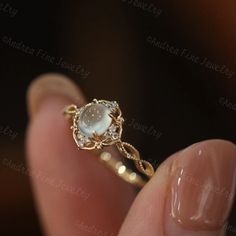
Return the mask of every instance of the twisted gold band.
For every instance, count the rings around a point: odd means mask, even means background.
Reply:
[[[144,160],[141,160],[140,157],[138,150],[134,148],[131,144],[124,142],[119,141],[116,145],[121,154],[128,159],[133,160],[137,169],[143,174],[149,177],[152,177],[154,173],[154,170],[151,164],[148,162]]]

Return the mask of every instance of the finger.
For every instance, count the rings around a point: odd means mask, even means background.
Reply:
[[[116,235],[126,213],[135,195],[132,187],[121,180],[112,173],[99,162],[93,153],[86,151],[79,151],[74,143],[68,121],[64,119],[62,112],[63,108],[70,103],[83,104],[85,100],[79,89],[69,80],[59,75],[51,74],[43,76],[35,81],[29,88],[28,96],[29,112],[32,118],[30,124],[27,137],[27,149],[29,166],[36,200],[39,210],[44,228],[48,235],[62,236],[66,235],[91,235],[91,233],[112,235]]]
[[[226,222],[234,199],[236,175],[236,146],[229,142],[221,140],[211,140],[195,144],[184,150],[179,152],[168,159],[159,167],[155,175],[147,185],[141,191],[134,202],[120,232],[120,236],[133,235],[140,236],[138,235],[160,236],[164,235],[169,236],[220,236],[224,235],[224,226]]]

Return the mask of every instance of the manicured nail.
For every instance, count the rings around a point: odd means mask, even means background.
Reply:
[[[221,235],[224,226],[227,220],[234,199],[236,178],[236,146],[229,142],[221,140],[213,140],[205,142],[199,143],[189,147],[180,153],[178,158],[174,164],[171,179],[172,179],[169,190],[169,195],[166,206],[167,206],[168,218],[166,227],[168,231],[166,235]],[[199,230],[202,234],[198,234]],[[174,229],[175,234],[172,233]]]
[[[78,104],[84,104],[85,100],[83,95],[79,88],[71,80],[64,76],[59,74],[50,73],[48,74],[42,75],[34,80],[29,87],[27,94],[28,113],[29,113],[30,118],[33,118],[35,114],[36,114],[40,107],[40,106],[47,97],[56,95],[57,96],[61,96],[65,97],[72,102]]]

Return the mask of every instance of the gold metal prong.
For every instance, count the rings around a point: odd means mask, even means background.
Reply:
[[[118,121],[116,117],[111,113],[109,115],[112,119],[113,121],[117,123]]]
[[[93,138],[96,140],[100,140],[100,138],[98,134],[97,135],[96,131],[93,131]]]
[[[73,104],[71,105],[70,105],[64,108],[63,113],[65,115],[70,115],[70,116],[75,114],[77,110],[77,106]]]

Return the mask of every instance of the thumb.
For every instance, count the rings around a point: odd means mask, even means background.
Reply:
[[[236,146],[229,142],[221,140],[209,140],[192,145],[186,149],[175,154],[166,160],[158,169],[155,175],[140,192],[132,206],[126,219],[124,222],[119,235],[121,236],[136,235],[163,236],[221,236],[225,234],[224,227],[233,203],[235,191],[236,171]]]

